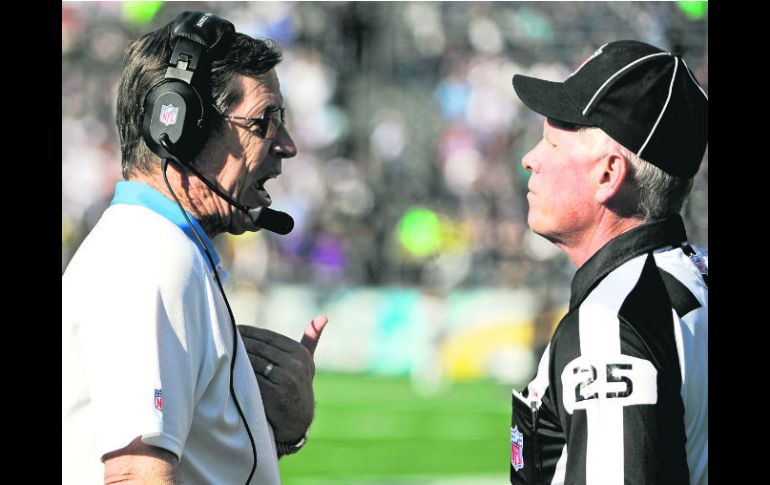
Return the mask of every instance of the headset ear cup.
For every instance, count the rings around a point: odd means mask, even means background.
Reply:
[[[209,51],[217,51],[217,56],[222,54],[235,34],[233,24],[210,13],[192,12],[183,12],[175,18],[172,36],[173,49],[164,79],[150,89],[143,102],[142,136],[150,150],[161,158],[177,158],[190,163],[207,141],[210,131],[208,123],[208,95],[207,84],[210,73]],[[164,133],[169,138],[168,150],[159,142]]]
[[[205,108],[202,103],[199,95],[193,87],[186,83],[175,79],[167,79],[152,88],[145,98],[143,105],[144,114],[142,126],[142,134],[145,141],[150,150],[161,158],[167,158],[172,155],[190,162],[199,153],[208,137],[208,124],[205,119]],[[174,153],[169,153],[160,143],[160,136],[166,132],[174,148]]]

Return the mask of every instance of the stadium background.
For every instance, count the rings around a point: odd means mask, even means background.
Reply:
[[[182,10],[208,10],[232,21],[241,33],[277,40],[285,57],[277,68],[298,156],[284,163],[282,177],[267,184],[276,209],[292,213],[297,225],[289,237],[263,233],[216,237],[216,247],[233,276],[227,289],[239,322],[269,327],[296,338],[313,315],[323,312],[331,321],[317,350],[317,415],[306,450],[280,461],[286,484],[468,484],[507,483],[510,388],[527,382],[556,322],[565,312],[574,267],[562,253],[526,228],[526,173],[520,165],[521,156],[540,139],[542,118],[521,105],[510,84],[514,72],[560,81],[601,44],[629,37],[681,52],[708,92],[708,14],[704,2],[67,2],[62,4],[62,269],[107,205],[120,174],[114,107],[125,42],[172,20]],[[708,247],[708,151],[683,215],[692,241]]]

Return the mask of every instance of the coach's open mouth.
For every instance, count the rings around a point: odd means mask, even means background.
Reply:
[[[280,175],[280,171],[266,176],[262,178],[257,181],[256,188],[257,192],[262,199],[264,199],[265,204],[259,204],[262,205],[269,206],[272,202],[271,196],[264,186],[269,180],[276,178]]]

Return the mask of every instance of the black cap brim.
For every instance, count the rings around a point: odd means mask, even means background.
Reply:
[[[587,126],[594,126],[594,124],[582,115],[581,110],[572,100],[566,90],[563,83],[544,80],[516,74],[513,78],[512,82],[515,91],[523,103],[532,110],[545,116],[564,122]]]

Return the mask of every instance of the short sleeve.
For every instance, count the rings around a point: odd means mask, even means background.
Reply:
[[[195,332],[200,330],[196,308],[186,309],[182,302],[186,299],[201,301],[194,271],[178,268],[191,268],[192,264],[161,264],[149,257],[146,261],[128,261],[118,264],[112,272],[115,276],[93,286],[94,293],[83,323],[83,342],[97,433],[97,450],[101,455],[124,447],[139,435],[146,444],[163,448],[180,457],[192,422],[195,391],[201,359]],[[164,268],[175,268],[177,272],[170,271]]]

